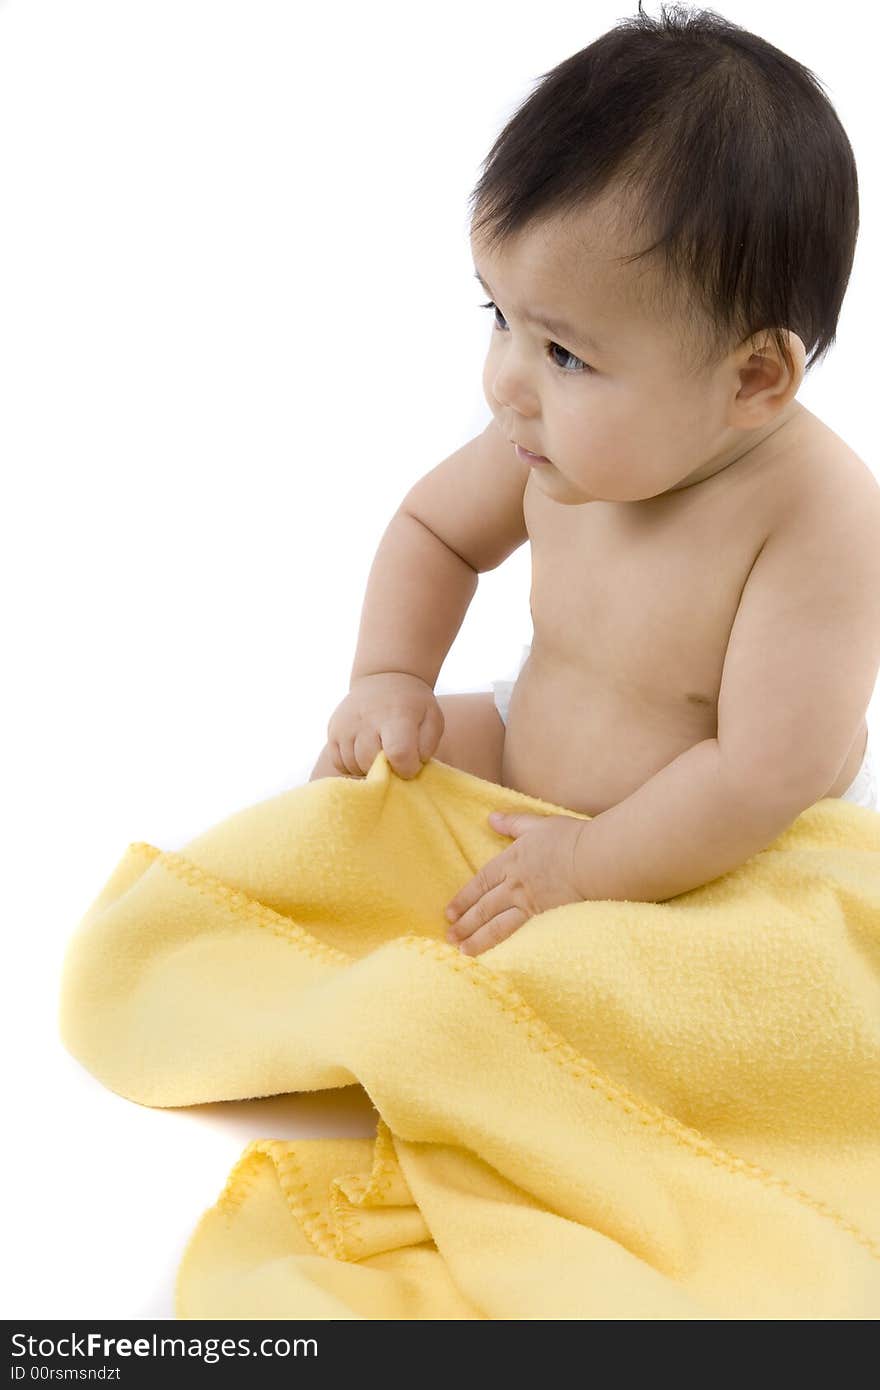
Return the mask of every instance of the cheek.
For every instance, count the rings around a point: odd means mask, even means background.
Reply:
[[[667,464],[667,450],[661,422],[643,409],[629,414],[620,408],[604,411],[598,403],[593,410],[585,412],[581,420],[566,422],[561,458],[566,458],[568,465],[565,469],[575,487],[579,484],[592,495],[608,501],[626,502],[640,499],[652,490],[652,484],[658,479],[656,491],[663,486],[664,469]]]
[[[487,403],[494,410],[497,406],[497,402],[494,396],[492,388],[497,371],[497,365],[493,352],[489,349],[485,359],[482,372],[482,386],[484,397]]]
[[[677,421],[681,411],[681,403],[664,398],[663,392],[656,395],[646,390],[632,389],[620,390],[611,387],[595,392],[591,398],[591,409],[586,411],[582,439],[590,442],[598,461],[610,470],[643,470],[647,467],[663,470],[670,443],[678,434]]]
[[[582,466],[604,478],[612,478],[631,467],[634,460],[640,456],[642,423],[636,419],[629,419],[620,404],[595,392],[576,413],[572,412],[561,423],[560,439],[565,453],[574,464],[581,462]]]

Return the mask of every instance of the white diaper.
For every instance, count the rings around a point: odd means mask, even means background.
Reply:
[[[878,810],[878,793],[876,769],[872,754],[871,730],[869,725],[866,746],[861,766],[855,778],[840,799],[846,799],[857,805],[874,810]]]
[[[877,775],[872,753],[871,731],[869,726],[867,743],[861,767],[851,784],[839,799],[846,799],[861,807],[874,810],[878,810],[878,792]],[[525,663],[532,646],[528,644],[523,646],[516,674],[513,678],[494,680],[492,685],[496,707],[502,720],[506,726],[512,691],[519,673]]]
[[[503,723],[507,724],[508,714],[511,695],[519,673],[525,663],[531,649],[531,645],[526,643],[523,647],[516,673],[513,678],[496,680],[492,682],[492,688],[494,692],[495,704]]]

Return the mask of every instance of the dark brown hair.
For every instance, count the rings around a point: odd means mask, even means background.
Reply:
[[[852,148],[834,108],[813,72],[763,39],[708,10],[662,5],[658,20],[643,13],[641,0],[637,12],[542,76],[496,138],[469,199],[473,230],[492,249],[531,223],[586,208],[606,196],[618,196],[627,231],[645,231],[651,244],[619,260],[629,263],[659,253],[661,271],[651,303],[692,319],[696,372],[721,360],[734,346],[755,335],[770,334],[789,370],[794,367],[782,329],[794,330],[805,344],[809,368],[832,344],[853,261],[859,222],[857,170]]]

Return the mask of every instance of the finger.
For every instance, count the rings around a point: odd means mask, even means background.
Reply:
[[[358,765],[363,769],[366,775],[380,750],[380,742],[376,730],[367,728],[357,733],[354,739],[354,750]]]
[[[504,837],[515,838],[534,827],[542,821],[553,818],[548,816],[519,812],[515,813],[492,811],[488,817],[488,822],[495,831]]]
[[[336,744],[337,754],[341,766],[350,776],[363,776],[362,772],[355,759],[353,739],[347,739]]]
[[[503,880],[492,888],[487,890],[464,912],[448,927],[447,938],[454,942],[461,941],[483,926],[499,913],[511,905],[510,900],[511,896],[508,884]]]
[[[339,751],[338,744],[334,742],[329,742],[326,746],[335,774],[341,777],[346,777],[350,775],[344,765]]]
[[[448,922],[455,926],[461,918],[478,900],[488,889],[488,884],[483,878],[482,871],[467,883],[454,895],[445,908],[445,915]]]
[[[476,956],[505,940],[521,927],[528,918],[526,913],[518,907],[512,906],[495,916],[458,947],[462,954]]]
[[[445,721],[442,711],[439,706],[431,706],[426,712],[419,727],[418,742],[418,750],[421,761],[425,762],[429,760],[439,744],[445,729]]]
[[[325,746],[331,762],[334,768],[339,775],[346,775],[346,770],[343,765],[337,741],[328,739]]]
[[[400,777],[407,778],[415,776],[422,766],[417,751],[417,733],[411,717],[392,717],[383,722],[380,729],[381,745],[392,768]]]

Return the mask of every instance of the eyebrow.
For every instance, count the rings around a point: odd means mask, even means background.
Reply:
[[[572,341],[581,346],[585,346],[596,352],[605,351],[602,347],[594,338],[577,328],[566,320],[542,314],[535,314],[526,312],[522,315],[527,321],[538,324],[548,329],[562,338]],[[479,271],[475,267],[474,275],[484,289],[494,301],[494,293]]]

